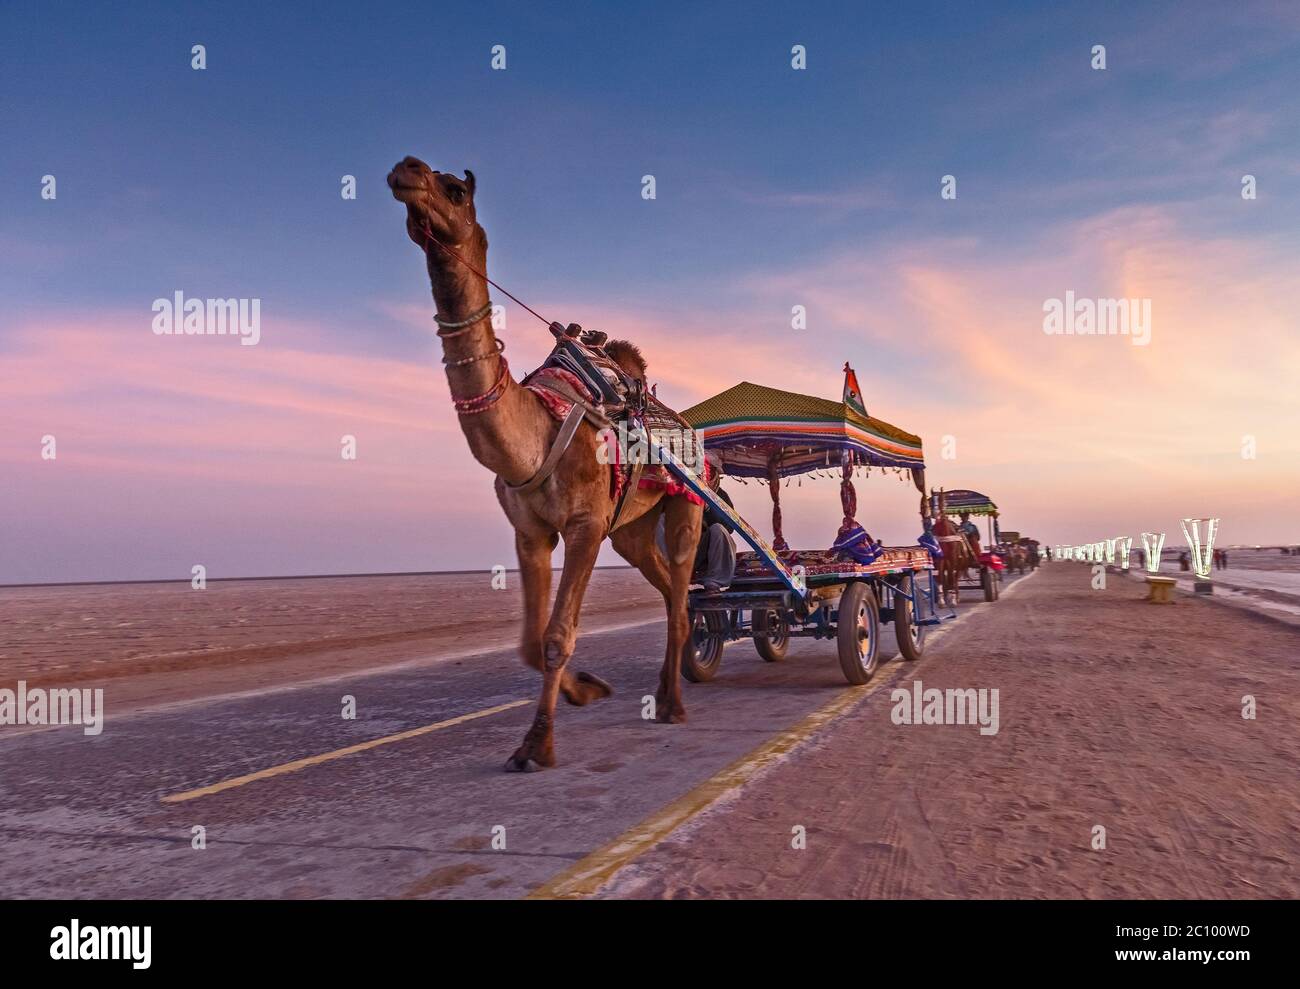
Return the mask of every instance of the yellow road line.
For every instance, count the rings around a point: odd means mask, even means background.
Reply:
[[[200,788],[162,797],[161,803],[180,803],[242,786],[257,781],[282,775],[372,749],[384,745],[417,737],[525,705],[533,702],[525,698],[424,726],[269,768]]]
[[[623,867],[661,841],[673,831],[763,770],[893,679],[882,679],[863,691],[845,690],[833,700],[801,721],[730,765],[606,845],[590,854],[530,893],[527,899],[574,899],[592,895]]]

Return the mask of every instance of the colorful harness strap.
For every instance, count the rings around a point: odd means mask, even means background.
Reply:
[[[464,415],[477,414],[486,411],[494,405],[505,392],[510,382],[507,359],[502,355],[500,359],[501,366],[500,373],[496,381],[489,390],[479,395],[464,399],[453,399],[453,405],[458,414]]]

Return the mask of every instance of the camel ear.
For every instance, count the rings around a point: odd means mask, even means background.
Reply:
[[[471,197],[474,195],[476,187],[476,180],[473,172],[468,169],[465,169],[465,181],[469,190]]]

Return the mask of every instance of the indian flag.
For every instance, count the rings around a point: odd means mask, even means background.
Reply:
[[[845,380],[842,401],[865,417],[868,415],[854,370],[846,362],[844,366]]]

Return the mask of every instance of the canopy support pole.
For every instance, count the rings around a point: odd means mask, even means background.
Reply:
[[[853,466],[851,458],[846,455],[842,468],[841,499],[844,516],[837,538],[842,538],[852,530],[859,526],[855,518],[856,510],[856,492],[852,482],[852,474]]]
[[[781,479],[775,458],[774,459],[768,463],[768,475],[769,487],[773,505],[772,523],[773,535],[772,548],[778,552],[787,552],[789,548],[783,537],[782,528],[782,516],[780,506],[780,483]]]

